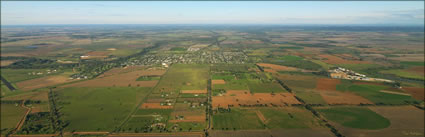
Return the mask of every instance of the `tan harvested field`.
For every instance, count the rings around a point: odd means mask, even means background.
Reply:
[[[278,73],[276,70],[272,69],[264,69],[264,72],[277,73]]]
[[[213,96],[212,98],[212,102],[213,108],[222,107],[223,107],[227,108],[228,106],[239,107],[239,103],[240,105],[244,105],[266,104],[269,106],[273,106],[270,104],[273,104],[279,106],[285,106],[293,104],[300,104],[300,102],[299,101],[295,99],[294,94],[288,93],[282,93],[271,95],[273,94],[267,93],[257,93],[251,94],[250,91],[246,90],[228,90],[224,95],[220,96]]]
[[[401,95],[408,96],[412,96],[410,94],[398,92],[386,90],[380,90],[380,92],[392,94]]]
[[[340,84],[340,79],[323,78],[321,78],[317,80],[317,82],[316,89],[320,91],[336,91],[336,85]]]
[[[401,57],[390,57],[389,59],[400,61],[424,61],[424,54],[394,54],[399,56]]]
[[[50,111],[49,106],[48,104],[32,104],[31,108],[31,112],[29,113],[47,112],[48,112]]]
[[[203,89],[205,90],[181,90],[181,93],[194,94],[206,94],[207,93],[207,89]]]
[[[140,107],[139,109],[172,109],[173,107],[174,106],[162,105],[159,103],[143,103]]]
[[[324,62],[331,64],[369,64],[371,63],[366,61],[352,60],[348,60],[332,55],[326,54],[323,54],[319,55],[319,57],[324,58],[326,59],[322,60]]]
[[[28,80],[16,83],[16,84],[19,88],[20,89],[26,91],[35,89],[44,87],[51,86],[59,84],[71,82],[77,80],[72,80],[68,78],[70,77],[59,75],[55,76],[47,76],[45,77]]]
[[[297,68],[284,66],[272,64],[262,63],[258,63],[256,64],[262,67],[267,68],[268,68],[272,69],[276,71],[297,71]]]
[[[10,96],[2,98],[0,99],[5,100],[35,100],[44,101],[48,101],[48,96],[47,91],[41,91],[39,92],[31,92],[27,93],[14,96]]]
[[[0,65],[1,66],[7,66],[17,61],[15,60],[1,60]]]
[[[227,83],[223,80],[212,80],[212,84],[214,85],[215,84],[225,84]]]
[[[356,95],[352,93],[347,92],[331,91],[321,91],[320,94],[322,97],[326,102],[328,104],[336,105],[337,104],[372,104],[374,103],[360,96]]]
[[[344,127],[338,124],[334,123],[336,127],[341,133],[347,137],[424,137],[424,111],[419,109],[412,106],[374,106],[368,108],[377,113],[390,120],[391,125],[387,128],[378,130],[364,130]]]
[[[425,100],[424,97],[424,88],[414,87],[403,87],[403,88],[407,93],[411,94],[413,98],[420,100]]]
[[[107,51],[92,51],[87,53],[86,52],[85,56],[105,56],[109,54],[111,52]]]
[[[137,70],[131,72],[115,74],[110,75],[97,78],[90,80],[80,82],[67,85],[63,86],[64,87],[154,87],[158,82],[158,80],[146,81],[136,81],[137,78],[141,76],[145,76],[154,74],[158,74],[158,72],[161,72],[163,75],[163,71],[157,71],[141,70]]]

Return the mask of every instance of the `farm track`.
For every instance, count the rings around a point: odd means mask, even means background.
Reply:
[[[16,127],[12,132],[12,135],[16,133],[16,132],[20,130],[24,123],[28,114],[31,112],[31,108],[25,106],[24,104],[25,100],[23,100],[20,106],[28,110],[26,112],[25,114],[18,123]]]

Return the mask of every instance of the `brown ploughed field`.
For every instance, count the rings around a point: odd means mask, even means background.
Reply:
[[[280,93],[272,95],[271,93],[257,93],[251,94],[250,91],[246,90],[228,90],[224,95],[220,96],[213,96],[212,101],[213,108],[220,107],[229,107],[227,106],[239,107],[239,104],[244,105],[266,104],[269,106],[273,106],[271,104],[279,106],[285,106],[293,104],[300,104],[300,102],[299,101],[295,99],[294,95],[290,93]]]

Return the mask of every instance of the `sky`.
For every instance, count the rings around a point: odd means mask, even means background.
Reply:
[[[116,1],[90,1],[86,2],[82,1],[43,1],[1,1],[1,25],[26,25],[49,24],[292,24],[304,25],[309,24],[366,24],[389,25],[424,25],[424,1],[322,1],[311,2],[303,1],[268,1],[264,2],[246,1],[183,1],[124,1],[120,2]]]

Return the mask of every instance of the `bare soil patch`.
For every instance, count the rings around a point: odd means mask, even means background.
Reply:
[[[277,71],[273,69],[264,69],[265,72],[277,73]]]
[[[424,75],[425,73],[425,66],[419,66],[415,67],[412,67],[406,70],[409,72],[412,72],[417,74]]]
[[[256,64],[262,67],[268,68],[278,71],[296,71],[297,69],[298,68],[284,66],[280,65],[271,64],[263,63],[258,63]]]
[[[207,93],[207,89],[202,89],[204,90],[181,90],[181,93],[194,94],[206,94]]]
[[[340,79],[335,79],[325,78],[321,78],[317,80],[317,82],[316,89],[320,91],[336,91],[336,85],[340,84]]]
[[[413,98],[420,100],[425,100],[424,97],[424,88],[412,87],[403,87],[404,90],[413,96]]]
[[[295,99],[294,94],[290,93],[281,93],[277,94],[265,93],[257,93],[251,94],[250,91],[246,90],[228,90],[226,93],[221,96],[213,96],[212,98],[212,102],[213,108],[221,107],[225,107],[226,108],[230,106],[237,107],[239,107],[243,105],[247,106],[259,104],[266,104],[269,106],[288,106],[292,104],[300,104],[300,102],[299,101]]]
[[[227,83],[223,80],[212,80],[212,84],[214,85],[215,84],[223,84]]]
[[[26,91],[35,89],[44,87],[51,86],[55,85],[69,82],[74,81],[76,80],[74,80],[69,79],[67,76],[63,76],[60,75],[56,76],[47,76],[45,77],[28,80],[16,83],[17,86],[22,90]]]
[[[15,60],[3,60],[0,62],[0,66],[7,66],[17,61]]]

